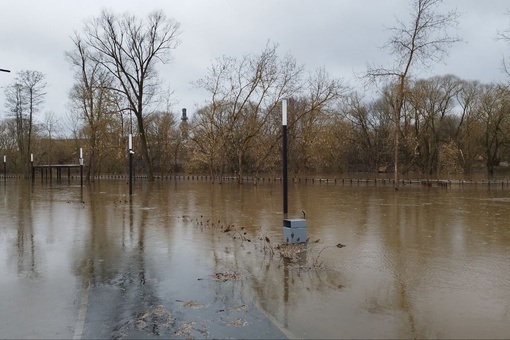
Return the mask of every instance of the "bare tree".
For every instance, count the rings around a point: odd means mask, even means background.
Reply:
[[[0,149],[2,150],[2,154],[0,154],[0,157],[6,156],[9,160],[9,164],[12,164],[11,160],[15,153],[17,142],[16,144],[15,121],[12,119],[2,119],[0,122]]]
[[[481,87],[479,105],[477,108],[477,117],[483,128],[483,139],[482,144],[485,149],[486,165],[489,175],[493,175],[495,166],[499,166],[503,153],[502,151],[505,145],[509,145],[509,136],[507,132],[510,126],[510,116],[508,113],[510,110],[510,91],[504,86],[496,84],[488,84]]]
[[[100,147],[100,143],[104,145],[105,140],[108,138],[107,133],[109,124],[115,114],[121,115],[117,110],[120,99],[117,92],[112,90],[113,82],[113,78],[91,54],[89,46],[85,43],[79,35],[76,33],[73,39],[74,46],[73,50],[66,52],[66,56],[74,71],[75,75],[75,83],[70,93],[70,98],[73,109],[85,124],[83,129],[88,143],[86,151],[86,157],[88,164],[87,178],[92,181],[95,176],[99,175],[100,169],[100,161],[103,155],[108,151]]]
[[[460,159],[464,172],[469,173],[477,157],[483,153],[483,149],[480,149],[481,145],[477,141],[480,139],[478,135],[482,129],[479,128],[479,122],[477,118],[476,110],[480,105],[481,95],[484,86],[479,81],[463,81],[460,91],[457,96],[457,101],[461,109],[458,126],[454,136],[460,155]]]
[[[148,106],[153,103],[159,83],[157,76],[156,66],[158,62],[166,63],[170,61],[170,52],[179,45],[180,24],[172,19],[167,18],[163,11],[153,11],[143,20],[133,15],[126,14],[118,16],[108,11],[104,10],[99,17],[88,22],[85,26],[85,41],[92,49],[94,58],[116,79],[116,86],[113,88],[124,96],[128,104],[127,110],[131,110],[136,116],[142,149],[142,153],[147,164],[149,180],[154,180],[154,173],[145,130],[144,120],[149,112]]]
[[[406,116],[405,120],[406,142],[404,146],[407,150],[409,155],[408,166],[417,165],[420,170],[428,174],[432,174],[437,172],[439,163],[439,152],[443,143],[449,142],[454,133],[448,133],[446,123],[451,116],[454,105],[456,105],[456,99],[461,90],[461,82],[457,77],[450,75],[444,76],[435,76],[428,79],[420,79],[411,83],[408,98],[408,104],[404,113]]]
[[[347,98],[347,94],[350,89],[341,79],[332,78],[324,68],[319,68],[306,79],[302,88],[301,95],[289,101],[288,131],[289,135],[288,141],[289,147],[290,162],[296,175],[303,171],[309,170],[320,171],[324,166],[324,156],[332,146],[329,131],[333,122],[333,118],[336,114],[341,102]]]
[[[153,157],[152,161],[154,166],[155,172],[162,176],[168,175],[169,172],[177,170],[177,156],[180,133],[176,118],[171,112],[158,112],[150,116],[150,117],[147,121],[146,127],[147,135],[150,141],[150,147],[159,151],[151,156]]]
[[[224,168],[223,145],[223,139],[220,133],[222,128],[221,113],[211,104],[198,110],[194,116],[190,127],[191,137],[194,146],[191,157],[192,164],[191,167],[197,170],[208,172],[211,177],[214,178],[215,173],[222,172]]]
[[[197,143],[210,160],[215,159],[218,154],[223,152],[222,163],[226,157],[231,159],[232,168],[237,174],[240,183],[243,175],[243,163],[247,154],[255,145],[256,139],[273,116],[279,115],[278,111],[281,99],[294,93],[300,86],[300,75],[302,68],[298,66],[293,58],[288,56],[282,58],[278,56],[277,45],[268,44],[259,55],[247,55],[240,59],[228,57],[220,58],[211,68],[208,76],[198,81],[197,86],[207,90],[211,95],[211,104],[205,109],[197,112],[196,127],[193,140]],[[214,143],[210,141],[204,144],[202,140],[204,136],[213,134]],[[220,163],[220,172],[224,167]],[[213,146],[218,150],[210,150]]]
[[[46,157],[45,164],[53,164],[54,159],[52,154],[54,146],[52,141],[55,136],[55,131],[61,130],[59,122],[56,117],[54,111],[46,111],[44,117],[44,121],[41,127],[44,131],[44,136],[45,140],[42,144],[43,153]]]
[[[437,12],[442,0],[413,0],[410,13],[411,17],[409,24],[397,19],[397,26],[390,28],[392,34],[385,46],[394,57],[394,66],[389,68],[383,67],[369,67],[366,75],[367,79],[374,80],[381,78],[385,79],[395,87],[394,94],[391,103],[395,127],[394,132],[394,167],[395,189],[398,190],[398,161],[400,126],[401,114],[406,95],[406,83],[412,72],[417,67],[428,68],[441,61],[447,55],[449,47],[460,40],[459,36],[450,34],[450,29],[457,26],[458,12],[454,10],[443,13]]]
[[[496,40],[500,40],[505,42],[510,45],[510,27],[502,31],[498,31],[496,36]],[[509,76],[510,76],[510,69],[509,65],[508,65],[505,57],[503,57],[502,60],[502,69],[505,74]],[[510,16],[510,12],[507,12],[506,15]]]
[[[22,160],[25,170],[25,176],[28,177],[30,173],[30,163],[29,158],[32,151],[32,147],[34,120],[34,115],[38,112],[42,105],[46,94],[45,89],[47,85],[45,81],[45,75],[38,71],[24,70],[18,72],[13,84],[7,87],[5,91],[6,97],[6,106],[11,116],[15,117],[16,123],[16,130],[18,146],[22,156]]]
[[[5,105],[8,111],[8,115],[13,119],[15,126],[14,133],[14,137],[18,150],[25,156],[26,133],[25,132],[27,123],[26,125],[25,111],[26,101],[23,94],[23,90],[21,84],[15,82],[10,86],[5,88],[6,101]]]

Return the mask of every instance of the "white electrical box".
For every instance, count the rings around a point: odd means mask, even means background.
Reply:
[[[307,239],[307,224],[305,219],[283,219],[283,242],[288,243],[305,243]]]

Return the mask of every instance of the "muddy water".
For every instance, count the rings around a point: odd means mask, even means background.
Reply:
[[[161,334],[168,320],[160,320],[159,333],[144,326],[156,306],[177,318],[189,317],[181,301],[192,301],[198,305],[233,306],[240,302],[263,313],[289,337],[310,338],[510,338],[510,189],[505,187],[469,186],[444,188],[408,186],[396,193],[391,186],[298,184],[289,186],[289,217],[302,217],[302,209],[306,212],[310,242],[293,262],[277,256],[276,244],[281,242],[282,211],[281,186],[269,184],[257,185],[213,184],[206,182],[169,180],[155,183],[135,182],[134,195],[129,199],[124,181],[104,181],[80,188],[78,183],[29,183],[22,181],[8,181],[0,189],[0,335],[6,338],[122,338],[138,331],[147,336]],[[217,309],[205,320],[196,319],[194,337],[211,337],[216,324],[227,323]],[[208,283],[215,273],[236,274],[236,282],[227,286]],[[243,332],[243,326],[255,321],[242,322],[235,337],[254,336]],[[179,336],[175,329],[168,328],[168,335]],[[334,247],[338,242],[347,246],[341,249]],[[246,313],[239,320],[248,320]]]

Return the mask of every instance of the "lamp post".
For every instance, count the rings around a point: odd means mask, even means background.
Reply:
[[[129,133],[128,144],[128,148],[129,156],[128,154],[129,160],[129,195],[132,195],[132,187],[133,167],[133,156],[134,152],[132,146],[132,133]]]
[[[129,193],[130,197],[132,195],[132,191],[133,163],[133,154],[134,154],[132,142],[132,111],[130,111],[130,130],[128,140],[128,148],[129,168]]]
[[[283,173],[283,210],[284,218],[286,218],[288,213],[288,190],[287,167],[287,99],[283,98],[282,101],[282,151]]]
[[[83,187],[83,170],[84,166],[83,151],[81,147],[79,150],[79,156],[80,174],[80,187]]]
[[[6,180],[6,155],[4,155],[3,160],[3,164],[4,164],[3,168],[4,172],[4,184]],[[0,69],[0,72],[5,72],[10,73],[10,70],[4,69]]]
[[[31,172],[32,182],[36,181],[35,180],[35,175],[34,160],[33,153],[31,153],[30,156]]]

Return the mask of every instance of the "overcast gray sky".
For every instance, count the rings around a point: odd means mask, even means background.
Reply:
[[[261,52],[268,40],[278,44],[281,56],[289,53],[309,71],[324,66],[332,76],[344,78],[352,87],[358,86],[353,73],[364,73],[367,63],[387,66],[393,59],[382,48],[390,33],[384,28],[395,26],[397,17],[405,22],[408,17],[410,1],[406,0],[181,0],[19,0],[13,1],[1,0],[0,5],[0,68],[9,69],[12,73],[0,73],[0,118],[5,116],[3,88],[10,84],[19,70],[35,70],[45,73],[49,85],[43,112],[52,111],[58,116],[65,114],[68,94],[73,82],[72,74],[64,56],[64,51],[72,49],[71,37],[74,31],[81,32],[85,20],[98,16],[104,7],[118,13],[128,12],[143,16],[155,9],[163,9],[167,15],[181,23],[181,45],[175,50],[173,63],[162,67],[162,77],[175,92],[175,113],[185,106],[192,113],[195,107],[207,100],[207,94],[193,88],[190,83],[204,76],[213,60],[224,55],[238,57],[244,54]],[[497,32],[510,28],[509,0],[445,0],[444,9],[457,9],[460,14],[458,34],[466,41],[453,46],[446,60],[420,76],[451,73],[465,79],[487,82],[505,80],[500,67],[503,56],[510,56],[510,45],[495,40]]]

